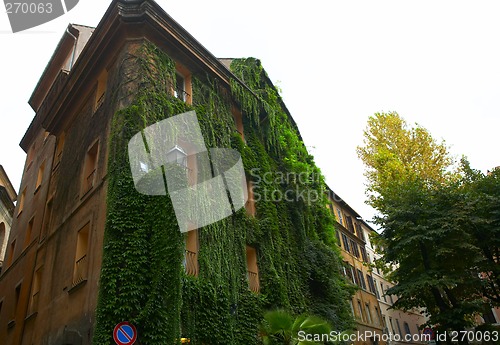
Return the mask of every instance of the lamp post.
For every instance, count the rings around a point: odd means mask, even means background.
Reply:
[[[185,168],[187,168],[187,154],[180,146],[176,145],[174,147],[169,150],[166,154],[166,162],[169,163],[175,163]]]

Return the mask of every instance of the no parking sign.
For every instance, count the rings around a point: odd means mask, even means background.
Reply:
[[[113,332],[113,339],[117,345],[130,345],[134,344],[137,338],[137,331],[134,325],[126,321],[124,321],[116,325]]]
[[[435,336],[434,332],[432,328],[431,328],[428,327],[423,330],[424,337],[425,336],[427,341],[431,341],[435,340]]]

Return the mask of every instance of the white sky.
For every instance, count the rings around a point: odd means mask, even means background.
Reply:
[[[500,23],[499,16],[500,4],[497,0],[485,1],[400,1],[312,0],[308,1],[256,0],[249,2],[222,0],[158,0],[159,4],[200,42],[217,57],[257,57],[261,60],[271,79],[281,87],[284,100],[297,123],[306,144],[315,157],[330,186],[366,219],[370,219],[374,212],[365,204],[363,167],[356,155],[355,148],[362,143],[362,133],[369,115],[381,111],[396,111],[411,123],[417,122],[431,131],[434,137],[446,139],[454,155],[466,154],[474,168],[485,171],[500,164],[499,150],[500,106]],[[0,160],[15,187],[19,188],[26,154],[18,146],[34,114],[27,102],[39,78],[68,23],[96,26],[111,1],[82,0],[73,10],[55,20],[24,32],[12,34],[6,13],[0,13],[0,102]]]

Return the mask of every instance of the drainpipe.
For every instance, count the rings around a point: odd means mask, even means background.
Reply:
[[[73,65],[76,51],[77,39],[77,37],[72,34],[69,30],[69,26],[67,29],[66,27],[66,31],[74,40],[74,44],[72,53],[69,66],[69,70],[71,70]]]

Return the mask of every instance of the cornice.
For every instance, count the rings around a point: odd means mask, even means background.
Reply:
[[[46,103],[44,107],[39,109],[26,133],[21,141],[20,145],[26,152],[37,132],[41,127],[54,134],[61,130],[63,122],[68,120],[67,114],[72,114],[83,102],[82,96],[96,78],[96,68],[107,60],[111,60],[128,40],[137,39],[144,39],[149,40],[156,44],[162,44],[171,48],[183,62],[188,62],[197,69],[206,71],[219,79],[229,87],[229,80],[234,79],[250,92],[256,95],[223,64],[178,23],[171,17],[153,0],[113,0],[66,78],[58,87],[61,91],[56,96],[52,96],[53,101]],[[294,121],[283,102],[281,102],[283,108],[297,129]]]

